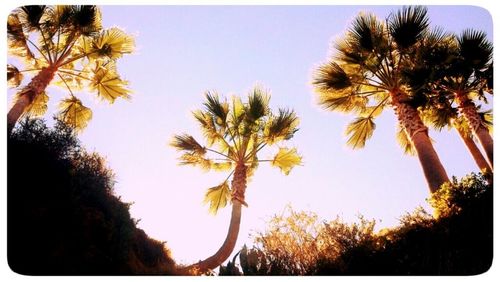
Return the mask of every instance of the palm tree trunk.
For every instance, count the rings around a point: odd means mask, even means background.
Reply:
[[[18,120],[32,102],[36,96],[43,92],[52,80],[57,69],[48,67],[50,68],[43,68],[19,94],[14,104],[8,113],[7,118],[7,123],[8,135],[9,137],[14,127]]]
[[[392,103],[398,120],[405,130],[414,146],[421,164],[430,192],[432,193],[438,190],[442,184],[450,181],[445,170],[432,144],[428,135],[428,128],[423,123],[417,110],[401,100],[406,99],[406,95],[399,92],[391,92]]]
[[[460,113],[465,117],[469,124],[469,126],[472,131],[478,139],[484,149],[490,165],[491,169],[495,168],[494,167],[493,162],[493,138],[489,133],[487,128],[482,124],[481,119],[479,115],[473,102],[468,98],[467,94],[461,91],[455,92],[455,97],[458,102],[459,106]]]
[[[468,134],[462,131],[455,127],[464,143],[468,149],[472,156],[474,160],[482,172],[483,171],[485,170],[489,173],[493,172],[491,168],[474,141]]]
[[[246,188],[246,173],[247,167],[243,164],[238,164],[236,167],[232,182],[232,189],[233,193],[232,198],[232,211],[230,223],[227,235],[225,241],[216,253],[209,258],[187,267],[188,270],[193,270],[199,273],[203,273],[209,270],[215,269],[217,267],[227,260],[233,251],[238,237],[240,226],[242,205],[246,205],[244,199],[244,195]]]

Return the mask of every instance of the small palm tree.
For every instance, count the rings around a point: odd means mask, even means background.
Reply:
[[[101,14],[99,8],[95,6],[24,6],[16,9],[8,16],[7,33],[9,54],[21,60],[25,66],[24,70],[11,64],[7,64],[7,74],[8,84],[19,89],[7,117],[9,135],[18,120],[22,115],[33,116],[41,116],[45,114],[49,97],[46,89],[49,84],[57,85],[67,88],[70,95],[59,103],[59,119],[79,130],[84,128],[92,116],[91,110],[83,105],[80,99],[76,97],[75,92],[82,90],[86,86],[91,92],[96,92],[98,97],[111,103],[117,98],[128,98],[130,92],[127,88],[127,81],[121,79],[117,72],[116,60],[124,54],[132,53],[134,46],[134,41],[132,37],[116,27],[103,30],[101,22]],[[23,73],[32,72],[37,73],[27,85],[22,85]]]
[[[474,99],[481,99],[486,103],[485,92],[493,93],[492,77],[493,67],[492,57],[493,53],[493,45],[488,41],[485,33],[478,31],[467,29],[460,36],[456,37],[456,46],[455,55],[447,71],[442,79],[438,81],[437,87],[452,94],[450,98],[454,99],[462,116],[466,119],[470,129],[480,142],[486,153],[491,168],[493,168],[493,139],[488,130],[487,125],[483,123],[476,106]]]
[[[393,108],[405,138],[411,142],[415,149],[421,164],[431,192],[435,191],[444,183],[449,181],[447,174],[434,148],[428,135],[428,128],[423,124],[418,111],[418,107],[421,102],[419,96],[412,92],[412,87],[406,83],[406,74],[415,68],[412,60],[424,46],[437,44],[445,38],[438,32],[429,30],[427,12],[423,6],[405,7],[390,16],[386,24],[370,14],[361,14],[356,17],[351,27],[343,38],[335,43],[335,55],[329,61],[318,68],[314,75],[313,84],[319,97],[319,103],[328,110],[353,113],[357,115],[356,119],[348,125],[346,133],[349,137],[348,144],[354,148],[362,148],[373,133],[375,129],[374,119],[387,107]]]
[[[200,125],[206,140],[206,146],[201,145],[193,136],[185,134],[174,136],[171,145],[183,153],[180,158],[180,164],[197,166],[204,170],[229,171],[228,177],[218,185],[207,190],[204,201],[209,204],[209,211],[215,215],[219,209],[231,202],[232,208],[231,219],[226,239],[218,251],[212,256],[187,268],[202,272],[215,268],[225,261],[234,249],[239,231],[242,205],[247,206],[245,199],[245,192],[248,180],[261,162],[269,162],[274,166],[279,167],[286,176],[294,166],[301,164],[301,158],[295,148],[287,148],[280,145],[277,154],[271,159],[259,159],[258,154],[264,147],[282,143],[292,138],[298,129],[299,120],[294,111],[286,109],[279,109],[277,113],[272,113],[269,107],[270,95],[258,88],[254,88],[248,96],[248,101],[244,103],[237,97],[233,97],[230,102],[222,101],[217,94],[206,92],[205,110],[198,110],[193,113]],[[232,176],[231,187],[228,181]]]

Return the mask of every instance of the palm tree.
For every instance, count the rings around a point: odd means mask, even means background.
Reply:
[[[446,99],[442,100],[439,102],[434,101],[422,111],[424,123],[431,125],[436,130],[440,131],[444,128],[455,129],[461,138],[476,163],[481,171],[489,175],[492,173],[492,169],[473,139],[473,135],[467,121],[463,116],[459,115],[459,110],[451,105],[450,101]],[[491,122],[492,118],[490,110],[483,112],[478,112],[482,122],[484,124],[488,127],[488,130],[492,128],[492,124]]]
[[[116,60],[133,51],[134,47],[133,37],[116,27],[106,29],[102,28],[100,11],[98,7],[85,5],[81,6],[24,6],[16,9],[8,16],[7,33],[9,54],[21,60],[24,64],[24,70],[11,64],[7,64],[7,77],[9,85],[19,89],[7,117],[9,135],[19,118],[24,115],[29,116],[41,116],[45,114],[49,97],[46,89],[49,84],[57,85],[67,88],[69,96],[61,101],[59,105],[60,111],[58,115],[61,120],[79,130],[84,128],[92,116],[91,110],[83,105],[80,99],[76,97],[75,92],[82,90],[85,85],[89,91],[96,92],[98,97],[111,103],[117,98],[128,98],[130,92],[127,88],[127,81],[121,79],[117,72]],[[21,86],[24,74],[31,72],[36,74],[27,85]]]
[[[313,84],[319,97],[319,103],[328,110],[353,113],[358,117],[348,125],[346,133],[349,137],[347,143],[354,148],[361,148],[365,146],[366,140],[372,136],[375,126],[374,119],[387,107],[392,107],[407,139],[413,144],[423,169],[430,191],[434,192],[444,183],[449,181],[447,174],[434,148],[428,135],[428,128],[423,124],[418,111],[419,101],[418,96],[414,96],[411,90],[411,86],[405,83],[405,74],[413,68],[412,59],[425,44],[436,44],[444,38],[435,31],[430,31],[426,9],[420,6],[415,7],[404,7],[396,13],[389,16],[386,24],[380,21],[372,14],[361,14],[356,17],[351,27],[343,38],[334,44],[336,53],[329,61],[318,68],[314,75]]]
[[[224,182],[207,190],[204,201],[210,205],[209,211],[214,214],[230,202],[233,206],[229,228],[226,238],[220,249],[212,256],[187,268],[198,271],[202,273],[215,268],[225,261],[234,249],[239,231],[242,205],[247,206],[245,199],[245,193],[248,179],[254,172],[260,162],[269,162],[274,166],[279,167],[286,176],[294,166],[301,164],[302,157],[298,155],[296,149],[283,147],[281,143],[292,138],[297,130],[299,121],[294,111],[286,109],[279,109],[277,113],[272,113],[269,107],[270,96],[264,91],[256,87],[249,93],[247,102],[243,103],[238,97],[233,97],[230,103],[220,99],[216,93],[206,92],[205,109],[193,112],[194,116],[200,125],[206,140],[206,146],[201,145],[193,136],[185,134],[174,136],[171,145],[183,153],[180,158],[180,164],[197,166],[205,170],[215,170],[230,171]],[[278,151],[272,159],[259,159],[257,155],[265,146],[280,144]],[[231,188],[228,182],[232,175]]]
[[[473,99],[480,99],[486,102],[484,93],[488,92],[492,94],[493,88],[492,82],[493,64],[492,60],[493,46],[487,39],[486,34],[483,32],[467,29],[460,36],[456,37],[456,48],[455,55],[445,76],[439,81],[438,85],[443,90],[451,93],[455,101],[462,116],[466,119],[471,130],[480,142],[486,153],[491,168],[493,168],[493,139],[489,132],[487,127],[482,121]]]

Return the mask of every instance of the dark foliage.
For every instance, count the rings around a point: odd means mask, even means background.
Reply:
[[[488,185],[484,177],[473,174],[459,181],[454,179],[452,184],[443,185],[432,197],[429,201],[435,212],[433,217],[422,209],[417,209],[414,213],[403,216],[400,225],[394,228],[381,230],[377,233],[373,232],[374,221],[367,221],[361,218],[361,223],[349,225],[336,220],[318,224],[314,217],[292,212],[292,216],[272,221],[269,230],[256,236],[257,245],[248,251],[245,246],[240,252],[240,266],[244,275],[429,275],[475,275],[487,271],[492,264],[493,254],[493,197],[492,186]],[[282,221],[294,227],[282,231]],[[301,230],[316,230],[304,233]],[[293,238],[300,234],[298,240]],[[271,244],[278,240],[279,244]]]
[[[95,153],[88,153],[81,147],[72,130],[58,122],[54,128],[49,130],[42,120],[24,120],[8,140],[8,229],[8,261],[12,270],[18,273],[28,275],[120,275],[143,274],[174,274],[175,265],[164,243],[149,238],[143,230],[137,228],[134,220],[130,217],[129,204],[121,202],[113,193],[113,172],[106,167],[102,157]]]

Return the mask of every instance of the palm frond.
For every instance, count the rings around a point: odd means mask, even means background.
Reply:
[[[271,116],[267,122],[264,131],[264,138],[267,144],[270,145],[283,140],[287,140],[291,139],[298,130],[299,119],[298,118],[293,110],[283,109],[278,109],[278,116]]]
[[[7,64],[7,82],[9,87],[18,87],[21,83],[23,78],[23,74],[18,70],[18,68],[13,65],[9,64]]]
[[[49,98],[49,97],[44,90],[42,93],[40,93],[36,96],[34,98],[29,106],[28,106],[23,114],[23,116],[30,117],[42,117],[46,112],[48,108],[47,105]]]
[[[73,127],[76,131],[80,131],[85,128],[92,117],[92,111],[88,108],[84,106],[80,100],[73,96],[73,97],[62,100],[59,105],[60,110],[58,114],[58,118],[62,121],[69,126]]]
[[[364,147],[367,140],[372,136],[376,126],[373,121],[372,117],[357,117],[354,121],[350,123],[346,129],[345,134],[349,137],[347,143],[350,146],[354,149],[358,149]]]
[[[278,152],[274,157],[272,160],[271,165],[280,168],[281,172],[285,174],[286,175],[288,175],[292,168],[298,165],[302,164],[302,156],[299,155],[296,148],[289,148],[281,147]]]
[[[226,127],[227,116],[229,111],[229,106],[227,102],[221,102],[217,94],[218,93],[213,93],[207,92],[205,93],[206,101],[203,105],[204,105],[208,113],[212,116],[213,116],[214,120],[217,125],[222,127]]]
[[[488,41],[486,33],[479,31],[471,29],[465,29],[457,40],[459,47],[459,53],[464,61],[464,65],[469,67],[475,70],[479,70],[485,68],[492,57],[493,53],[493,45]]]
[[[487,128],[491,135],[492,133],[493,135],[493,128],[494,130],[493,121],[493,115],[492,110],[486,110],[488,111],[484,111],[478,112],[478,113],[481,119],[482,124]]]
[[[9,53],[20,58],[24,58],[28,60],[34,59],[35,57],[28,45],[27,41],[27,37],[24,32],[22,24],[19,18],[18,14],[14,13],[8,16],[7,27],[8,49]]]
[[[180,151],[186,151],[200,155],[204,155],[206,153],[206,149],[197,142],[195,138],[190,135],[186,134],[182,134],[184,135],[175,135],[170,143],[170,145]]]
[[[429,19],[427,13],[427,9],[423,6],[412,6],[408,7],[404,7],[396,12],[395,14],[391,14],[389,18],[389,30],[392,37],[399,48],[404,49],[408,48],[412,46],[423,38],[429,25]]]
[[[351,80],[347,74],[340,65],[332,61],[330,61],[316,69],[313,75],[313,79],[312,83],[315,88],[319,91],[331,91],[342,90],[352,86]]]
[[[209,205],[209,212],[214,215],[216,215],[219,209],[224,208],[230,202],[231,196],[230,190],[227,181],[226,181],[221,184],[217,186],[209,188],[206,193],[204,199],[204,203]]]
[[[117,98],[129,99],[131,91],[127,87],[128,82],[121,79],[116,71],[116,68],[113,62],[110,62],[105,65],[98,63],[93,73],[93,76],[89,84],[90,91],[96,91],[98,96],[102,99],[107,101],[112,104]]]
[[[319,96],[319,100],[318,103],[328,110],[341,112],[345,113],[354,112],[361,112],[365,109],[369,99],[361,95],[353,89],[348,88],[344,90],[338,91],[326,91],[318,92]]]
[[[78,31],[78,33],[85,36],[89,36],[93,35],[102,30],[101,15],[100,9],[96,6],[92,5],[71,5],[72,13],[72,17],[71,17],[73,28]]]
[[[19,13],[18,11],[19,18],[24,27],[29,31],[35,30],[39,28],[40,28],[41,21],[40,21],[45,12],[47,6],[43,5],[30,5],[26,6],[23,6],[19,8]]]
[[[354,20],[345,37],[344,44],[338,44],[334,47],[349,58],[352,58],[353,53],[363,54],[375,52],[384,46],[383,42],[384,38],[383,33],[383,23],[379,22],[374,14],[367,14],[361,13]],[[341,48],[346,47],[348,48]]]
[[[89,55],[90,58],[97,59],[104,57],[111,59],[116,59],[122,57],[123,54],[128,54],[132,53],[135,47],[135,42],[133,36],[127,34],[122,30],[116,27],[111,28],[103,31],[97,36],[96,36],[93,42],[93,49]]]
[[[254,87],[248,97],[248,103],[246,107],[244,107],[245,111],[245,118],[251,122],[254,122],[258,120],[268,114],[269,110],[269,102],[270,96],[263,90],[259,87]]]
[[[398,143],[403,150],[405,154],[409,155],[414,156],[416,155],[416,151],[414,146],[403,127],[398,124],[397,132],[396,136]]]

